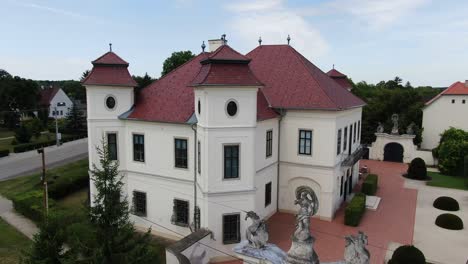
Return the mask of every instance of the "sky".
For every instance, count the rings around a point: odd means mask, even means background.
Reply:
[[[0,0],[0,68],[20,77],[43,80],[79,79],[83,71],[93,67],[90,62],[109,50],[109,43],[113,44],[113,51],[130,63],[130,72],[134,75],[148,74],[156,78],[160,76],[163,62],[173,51],[190,50],[196,54],[200,53],[202,41],[219,38],[223,34],[227,35],[228,45],[245,54],[257,46],[261,36],[263,45],[274,44],[286,44],[288,33],[291,38],[291,45],[322,70],[326,72],[334,66],[356,82],[363,80],[370,83],[393,79],[396,75],[415,86],[425,86],[446,87],[456,81],[463,81],[468,78],[468,0],[330,0],[326,1],[314,0],[287,1],[283,0],[221,0],[213,1],[193,0],[155,1],[135,0],[131,1],[89,0],[72,1],[68,0]]]

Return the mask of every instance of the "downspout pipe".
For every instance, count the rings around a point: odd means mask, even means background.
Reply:
[[[194,152],[193,164],[194,174],[194,209],[193,213],[194,221],[194,230],[197,231],[198,229],[199,223],[197,223],[198,219],[197,214],[197,157],[198,159],[197,155],[197,123],[193,123],[191,127],[194,132],[194,142],[193,146]]]
[[[280,147],[281,143],[280,139],[281,133],[281,122],[283,118],[284,114],[284,110],[283,109],[279,109],[279,112],[280,116],[278,122],[278,133],[277,159],[277,181],[276,203],[276,209],[278,213],[279,211],[279,194],[280,186],[279,188],[280,182]]]

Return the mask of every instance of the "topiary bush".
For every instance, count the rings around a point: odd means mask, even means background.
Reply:
[[[417,248],[411,245],[405,245],[397,248],[394,252],[388,264],[426,264],[426,260],[424,254]]]
[[[424,160],[418,157],[418,158],[413,159],[409,165],[407,172],[407,177],[411,179],[421,180],[425,180],[427,177],[427,170],[426,165]]]
[[[464,228],[463,223],[463,221],[457,216],[453,214],[447,213],[439,215],[436,219],[435,224],[440,227],[443,228],[451,230],[461,230]]]
[[[352,226],[358,226],[366,208],[365,206],[366,202],[366,195],[362,193],[356,193],[349,204],[346,206],[345,213],[345,225]]]
[[[35,190],[27,192],[14,196],[12,200],[13,204],[15,210],[21,214],[39,224],[43,219],[44,208],[43,201],[43,190]],[[48,201],[49,208],[55,207],[55,202],[50,198]]]
[[[361,192],[367,195],[375,195],[378,185],[378,175],[374,174],[369,174],[364,181],[361,188]]]
[[[461,208],[459,208],[459,203],[454,199],[450,197],[444,196],[440,196],[442,197],[438,197],[434,202],[433,205],[435,208],[447,211],[457,211]]]

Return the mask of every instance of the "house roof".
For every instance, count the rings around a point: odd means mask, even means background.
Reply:
[[[336,82],[343,88],[348,89],[352,88],[352,84],[348,79],[346,75],[333,68],[333,69],[327,72],[327,75],[333,79]]]
[[[87,77],[82,81],[83,85],[94,85],[113,86],[117,86],[134,87],[138,84],[134,81],[129,72],[128,69],[129,64],[112,51],[106,53],[92,62],[93,68]]]
[[[339,78],[344,78],[348,77],[344,74],[333,68],[333,69],[327,72],[327,74],[328,76],[334,78],[332,77]]]
[[[458,81],[454,83],[446,89],[437,95],[427,102],[426,101],[426,106],[431,104],[431,103],[435,101],[439,98],[444,95],[468,95],[468,87],[465,82],[460,82]]]
[[[236,85],[240,85],[244,80],[238,76],[248,76],[249,85],[259,86],[263,85],[259,90],[257,96],[257,120],[263,120],[278,117],[275,108],[300,109],[339,110],[363,106],[366,103],[343,88],[289,45],[263,45],[256,48],[245,56],[225,45],[214,52],[204,52],[179,67],[143,89],[134,107],[125,118],[139,120],[178,123],[186,123],[194,114],[194,98],[193,85]],[[243,65],[241,70],[236,66]]]
[[[40,99],[39,104],[45,106],[51,105],[50,104],[51,101],[60,89],[59,87],[53,87],[51,88],[44,89],[40,91]]]
[[[264,85],[263,92],[271,107],[275,108],[296,109],[342,110],[366,105],[362,100],[340,86],[326,74],[322,71],[289,45],[261,45],[250,52],[246,56],[252,59],[250,66],[253,72]]]

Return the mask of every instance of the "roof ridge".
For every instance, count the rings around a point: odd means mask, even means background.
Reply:
[[[113,51],[109,51],[107,52],[96,59],[92,61],[93,66],[98,60],[99,60],[106,56],[106,55],[111,54],[115,56],[119,59],[125,63],[123,64],[119,63],[117,64],[111,63],[109,64],[116,65],[127,65],[127,66],[130,64],[115,53]],[[105,63],[96,63],[99,64],[107,64]]]

